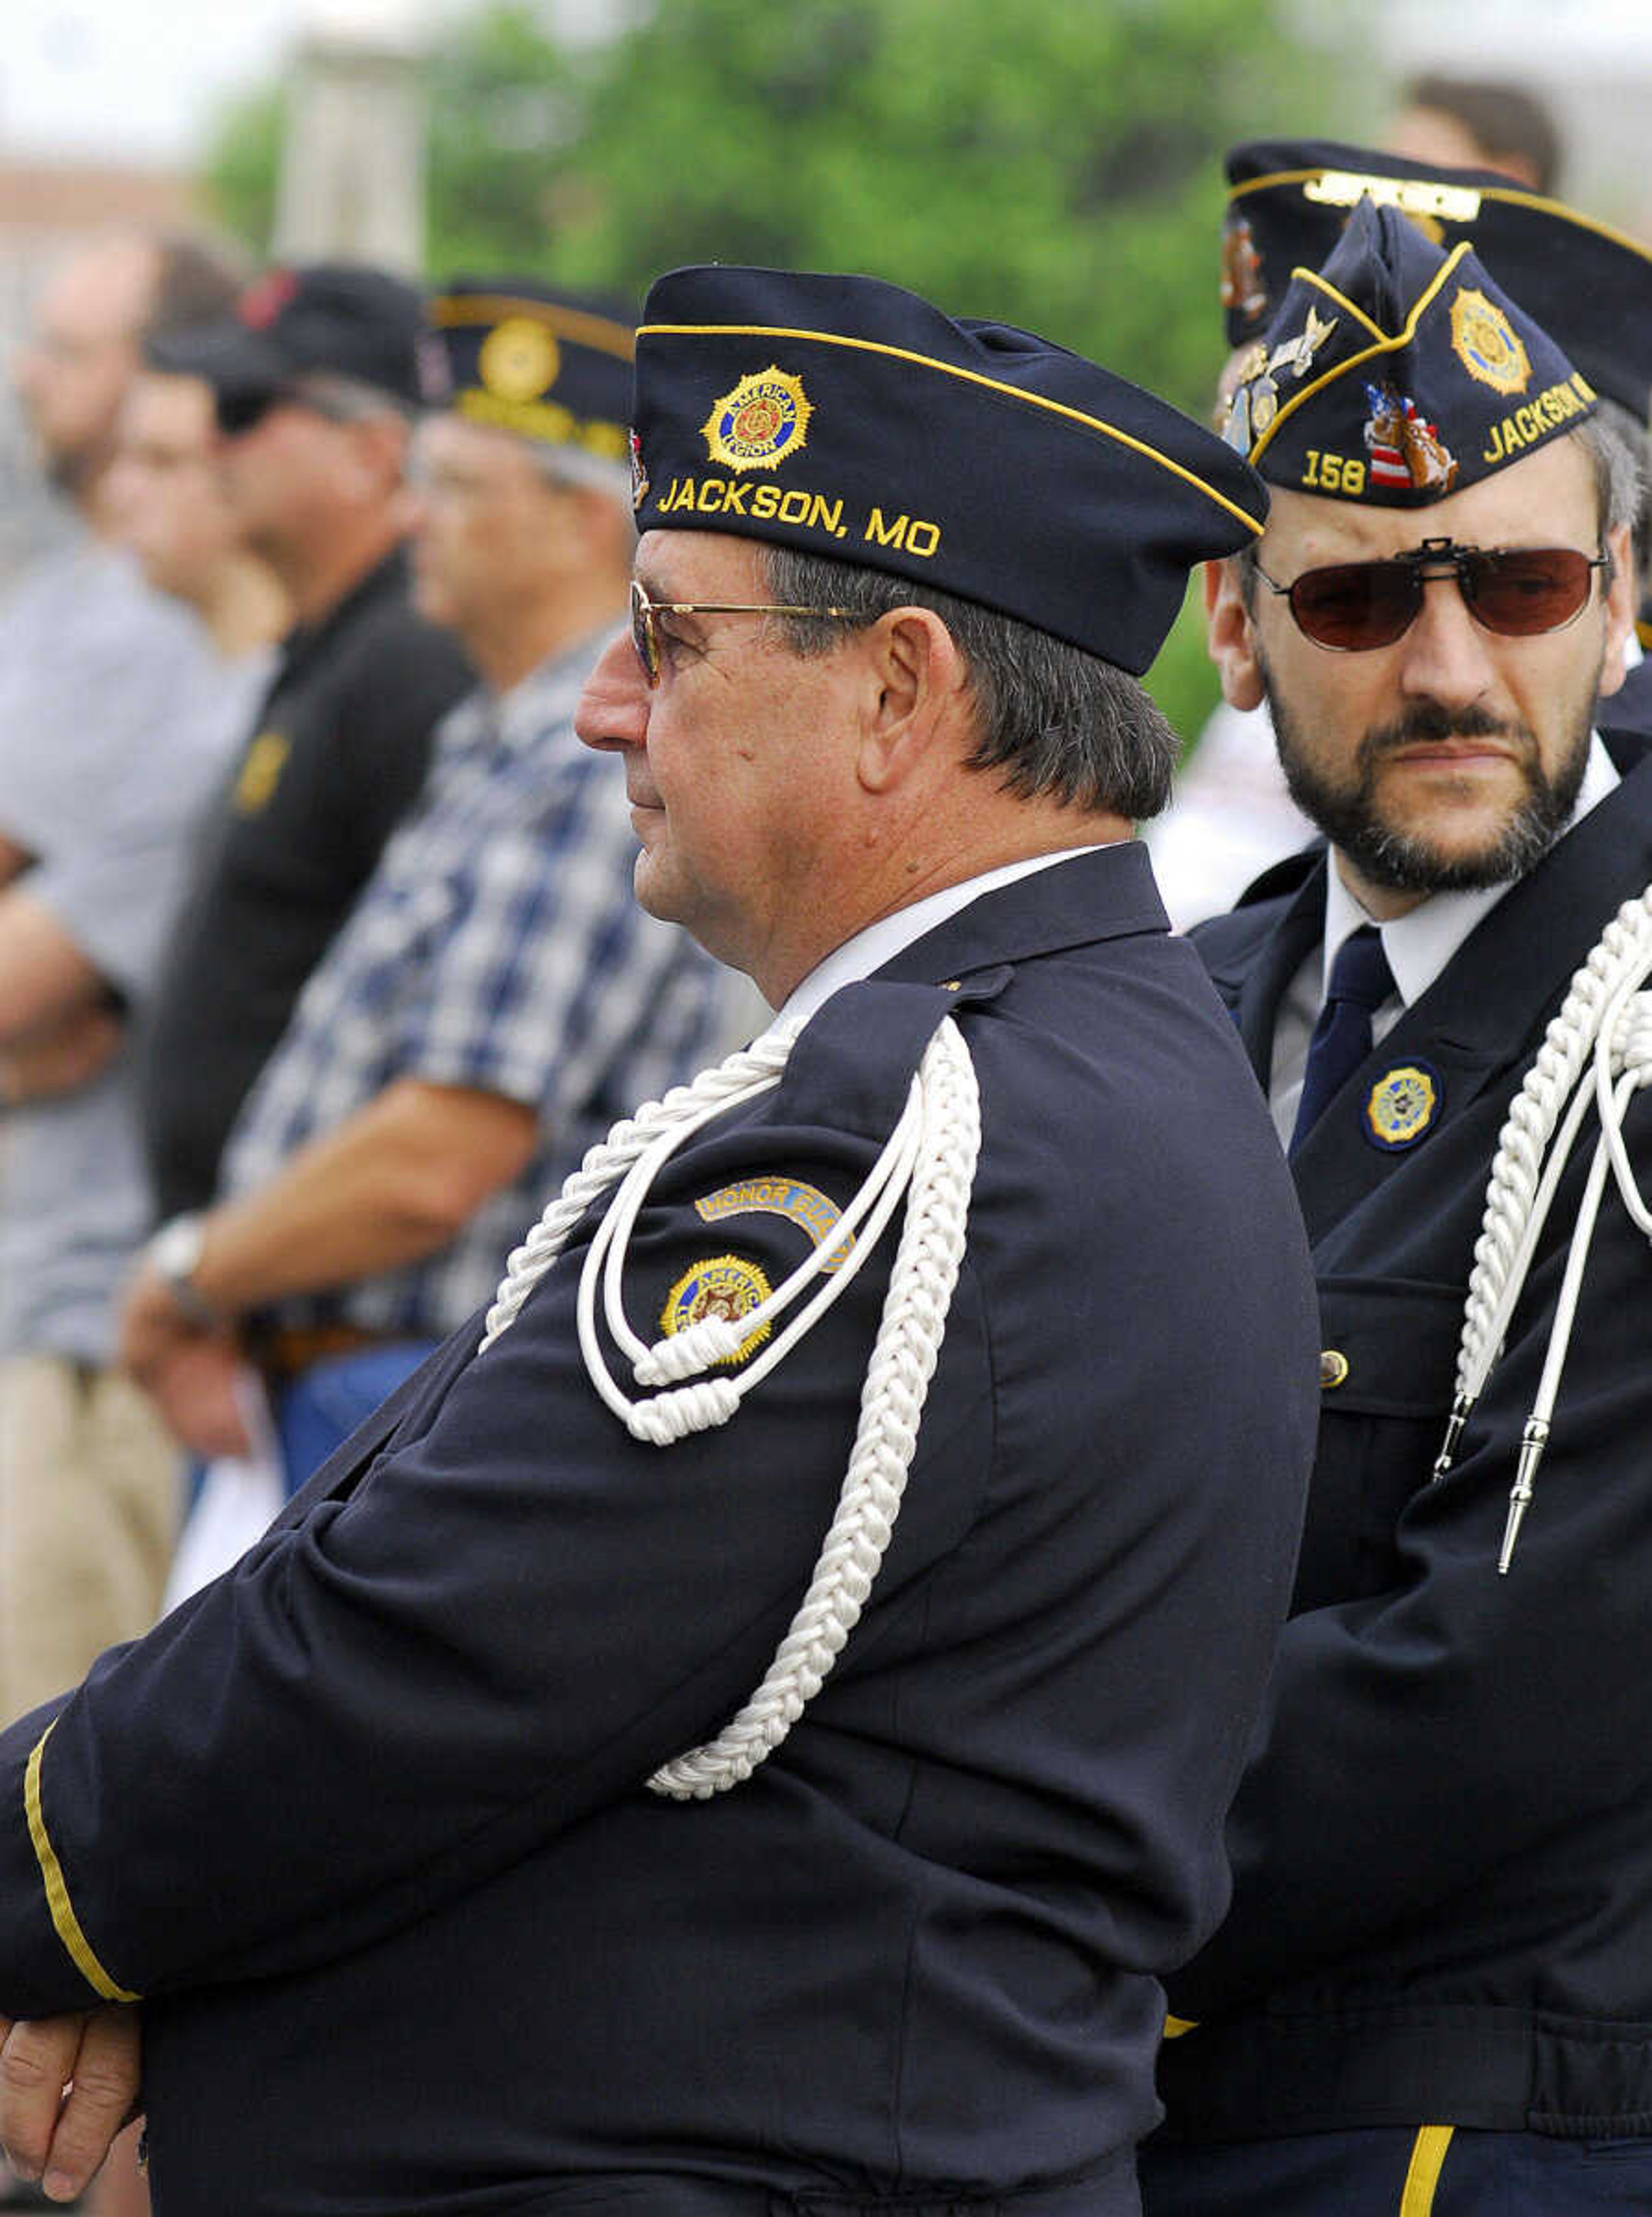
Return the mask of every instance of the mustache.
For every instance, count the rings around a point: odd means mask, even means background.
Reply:
[[[1494,738],[1504,742],[1519,758],[1528,758],[1536,748],[1532,734],[1525,726],[1500,719],[1486,708],[1471,703],[1452,708],[1435,701],[1425,699],[1410,704],[1395,720],[1368,730],[1359,745],[1361,766],[1368,766],[1386,754],[1411,744],[1445,743],[1454,739]]]

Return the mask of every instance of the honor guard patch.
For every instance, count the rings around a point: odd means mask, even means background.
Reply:
[[[560,366],[560,352],[554,337],[543,324],[529,317],[509,317],[496,326],[480,346],[476,369],[484,389],[503,399],[520,403],[540,398],[554,383]]]
[[[754,1213],[779,1215],[800,1226],[815,1247],[821,1246],[840,1221],[841,1211],[826,1194],[810,1183],[782,1176],[766,1176],[741,1181],[699,1199],[694,1203],[696,1213],[708,1224],[733,1215]],[[854,1249],[854,1235],[849,1234],[821,1265],[823,1274],[835,1271]]]
[[[1451,349],[1472,376],[1503,395],[1525,392],[1531,380],[1531,363],[1525,349],[1504,312],[1481,291],[1466,287],[1458,290],[1451,311]]]
[[[1401,1151],[1414,1145],[1432,1127],[1441,1102],[1442,1090],[1438,1072],[1428,1064],[1420,1063],[1395,1066],[1384,1073],[1372,1087],[1365,1106],[1364,1128],[1370,1144],[1384,1152]]]
[[[669,1337],[709,1316],[734,1325],[770,1296],[771,1289],[763,1271],[754,1263],[729,1253],[698,1261],[671,1287],[659,1319],[663,1332]],[[731,1356],[721,1359],[730,1365],[746,1360],[769,1335],[770,1326],[764,1325]]]
[[[807,429],[813,411],[800,378],[771,367],[745,377],[717,403],[702,429],[710,459],[739,472],[757,468],[775,470],[782,460],[807,444]]]

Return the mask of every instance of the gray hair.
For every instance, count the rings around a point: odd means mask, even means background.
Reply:
[[[868,628],[893,610],[916,605],[940,616],[963,656],[979,731],[968,768],[1003,771],[1000,788],[1023,800],[1045,797],[1086,812],[1105,811],[1138,822],[1158,814],[1167,803],[1179,742],[1160,711],[1135,676],[1099,658],[997,611],[875,569],[766,543],[761,550],[768,589],[782,604],[844,609],[856,629]],[[842,636],[842,623],[832,618],[795,616],[775,619],[789,647],[801,657],[826,653]]]
[[[1630,526],[1638,579],[1645,577],[1652,553],[1652,472],[1649,471],[1648,429],[1627,407],[1601,396],[1595,414],[1579,427],[1576,435],[1589,453],[1593,466],[1603,537],[1606,532],[1622,525]]]
[[[555,443],[520,434],[520,442],[539,474],[554,489],[577,488],[604,494],[619,510],[634,535],[632,477],[628,461],[619,461],[588,452],[570,443]]]

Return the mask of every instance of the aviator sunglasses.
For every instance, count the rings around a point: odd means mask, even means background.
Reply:
[[[1575,548],[1548,547],[1482,551],[1442,538],[1425,540],[1420,547],[1393,559],[1341,564],[1312,570],[1282,585],[1256,565],[1263,584],[1288,600],[1296,625],[1309,640],[1333,652],[1359,652],[1391,645],[1403,635],[1420,611],[1428,580],[1452,577],[1473,619],[1488,632],[1511,639],[1534,636],[1561,629],[1576,620],[1590,597],[1593,572],[1607,563],[1604,552],[1592,559]]]
[[[634,579],[630,587],[631,627],[634,647],[649,689],[658,687],[660,673],[660,654],[655,620],[659,614],[779,614],[851,620],[853,612],[836,607],[816,607],[786,604],[715,604],[652,602],[642,586]]]

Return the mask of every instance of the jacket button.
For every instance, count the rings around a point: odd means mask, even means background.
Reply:
[[[1340,1386],[1349,1376],[1350,1366],[1345,1355],[1335,1349],[1325,1349],[1320,1356],[1319,1380],[1321,1390],[1332,1389]]]

